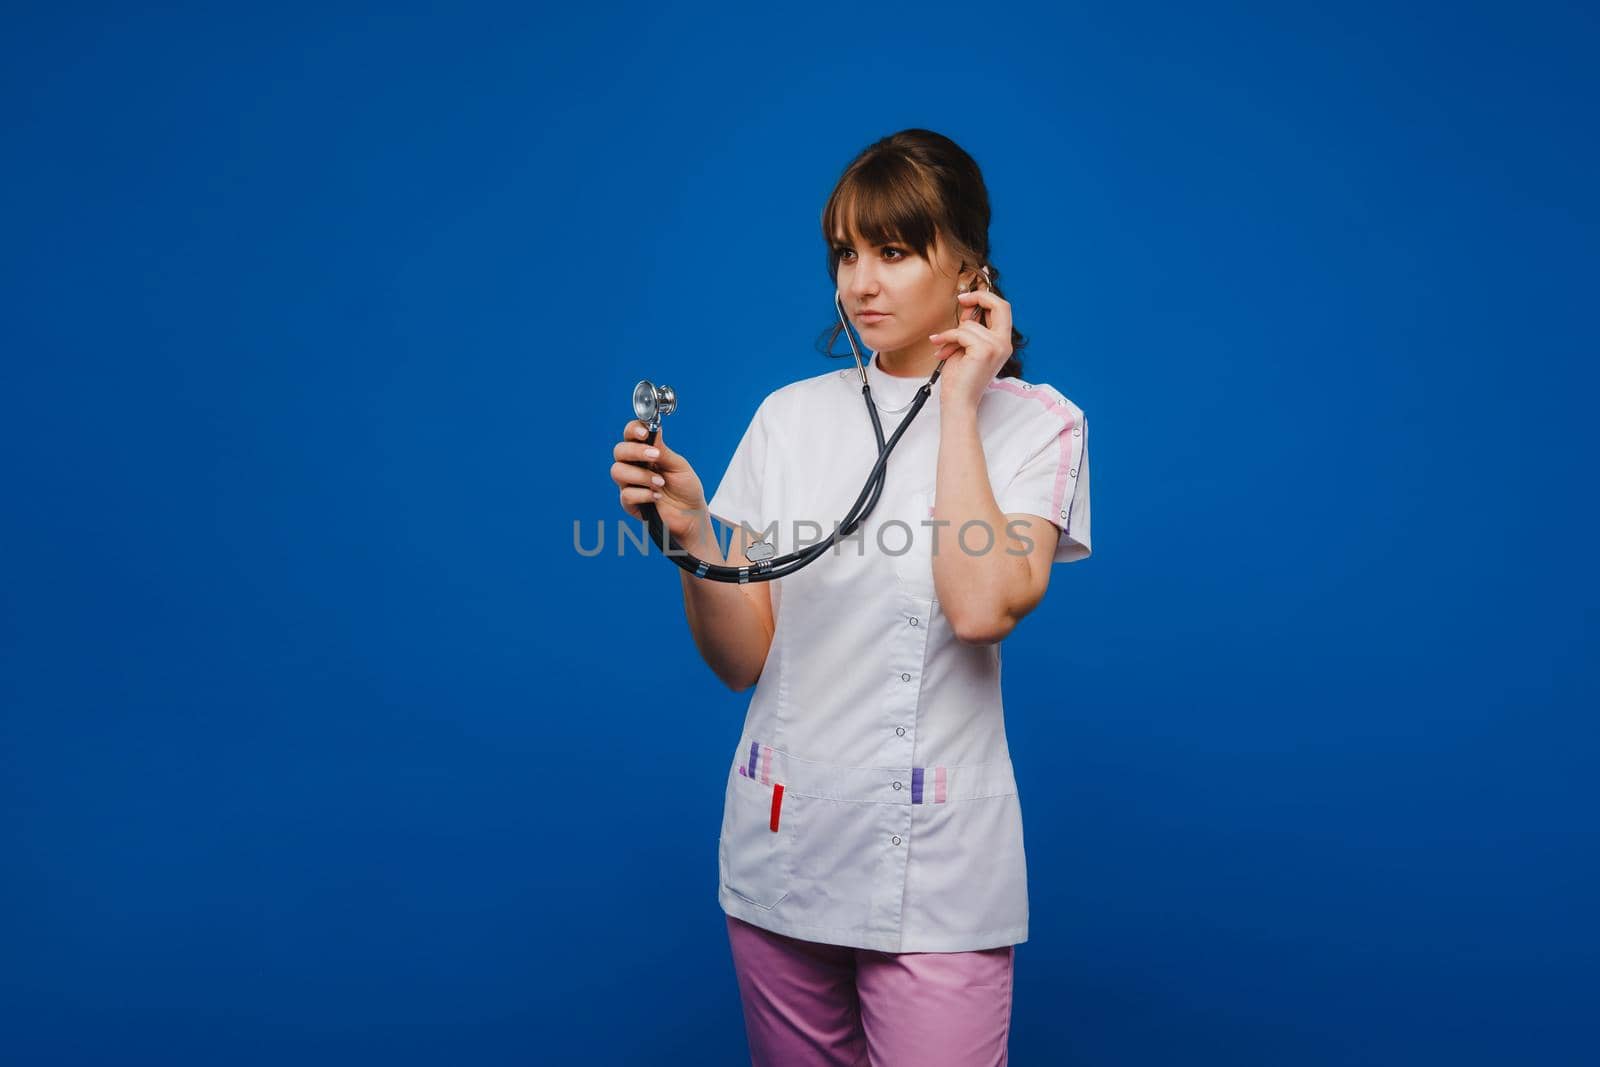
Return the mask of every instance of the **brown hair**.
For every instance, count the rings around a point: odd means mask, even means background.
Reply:
[[[821,217],[830,279],[836,284],[839,259],[835,235],[853,230],[873,244],[902,243],[926,259],[939,233],[959,261],[958,271],[975,271],[987,265],[991,289],[1001,296],[1000,273],[990,260],[988,232],[991,214],[988,195],[979,167],[972,157],[949,138],[926,129],[912,128],[889,135],[868,146],[848,164],[825,205]],[[1023,371],[1019,355],[1028,340],[1012,326],[1013,354],[995,376],[1021,378]],[[844,326],[836,320],[820,342],[822,352],[837,359],[833,347]]]

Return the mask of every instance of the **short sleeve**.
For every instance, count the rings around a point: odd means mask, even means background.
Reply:
[[[736,447],[716,490],[708,502],[708,511],[726,525],[736,528],[743,522],[758,530],[763,529],[762,488],[765,478],[769,433],[769,401],[764,399]]]
[[[1086,558],[1091,554],[1088,432],[1086,419],[1080,410],[1076,415],[1064,415],[1052,434],[1041,444],[1033,447],[1018,471],[1000,494],[997,504],[1003,514],[1033,514],[1050,519],[1062,530],[1052,562],[1072,562]]]

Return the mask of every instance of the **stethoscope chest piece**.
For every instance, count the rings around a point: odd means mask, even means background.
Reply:
[[[648,380],[641,380],[634,388],[632,402],[636,417],[647,425],[650,430],[659,429],[659,419],[674,412],[676,405],[675,391],[669,386],[656,386]]]

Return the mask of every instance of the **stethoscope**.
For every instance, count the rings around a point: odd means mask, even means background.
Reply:
[[[880,452],[860,494],[832,535],[814,545],[775,558],[775,547],[767,540],[750,545],[745,551],[749,566],[716,565],[685,552],[667,529],[654,503],[639,504],[652,539],[675,564],[701,578],[727,582],[770,581],[791,574],[820,557],[842,537],[850,536],[875,508],[886,480],[888,457],[925,404],[941,374],[945,360],[941,358],[928,379],[917,391],[909,411],[886,442],[871,390],[868,375],[837,289],[834,305],[858,368],[862,393]],[[646,445],[655,443],[663,417],[676,410],[676,394],[670,386],[657,386],[643,379],[634,388],[632,401],[635,415],[647,428]],[[989,273],[986,267],[979,268],[987,280]]]

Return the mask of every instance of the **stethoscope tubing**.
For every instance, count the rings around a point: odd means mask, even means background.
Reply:
[[[862,386],[880,452],[862,491],[834,532],[818,543],[773,559],[756,561],[737,567],[711,563],[688,554],[666,528],[654,503],[645,503],[640,506],[653,540],[674,563],[698,577],[727,582],[767,581],[783,577],[798,570],[826,552],[842,537],[849,536],[872,511],[880,498],[885,480],[888,457],[931,394],[932,385],[938,374],[937,369],[933,378],[919,389],[910,410],[886,443],[869,386]],[[645,443],[653,443],[659,433],[651,427]]]
[[[739,584],[774,580],[795,572],[830,550],[840,537],[850,535],[871,513],[878,503],[886,479],[888,458],[930,396],[942,372],[943,359],[934,369],[928,380],[918,390],[909,412],[886,442],[860,351],[852,335],[837,291],[834,303],[860,373],[863,398],[871,420],[879,454],[858,497],[833,533],[817,544],[771,559],[752,561],[749,565],[731,566],[700,559],[685,551],[666,527],[655,504],[647,502],[639,505],[651,537],[664,554],[682,569],[700,578]],[[661,418],[657,414],[647,426],[646,444],[653,444],[658,436]]]

